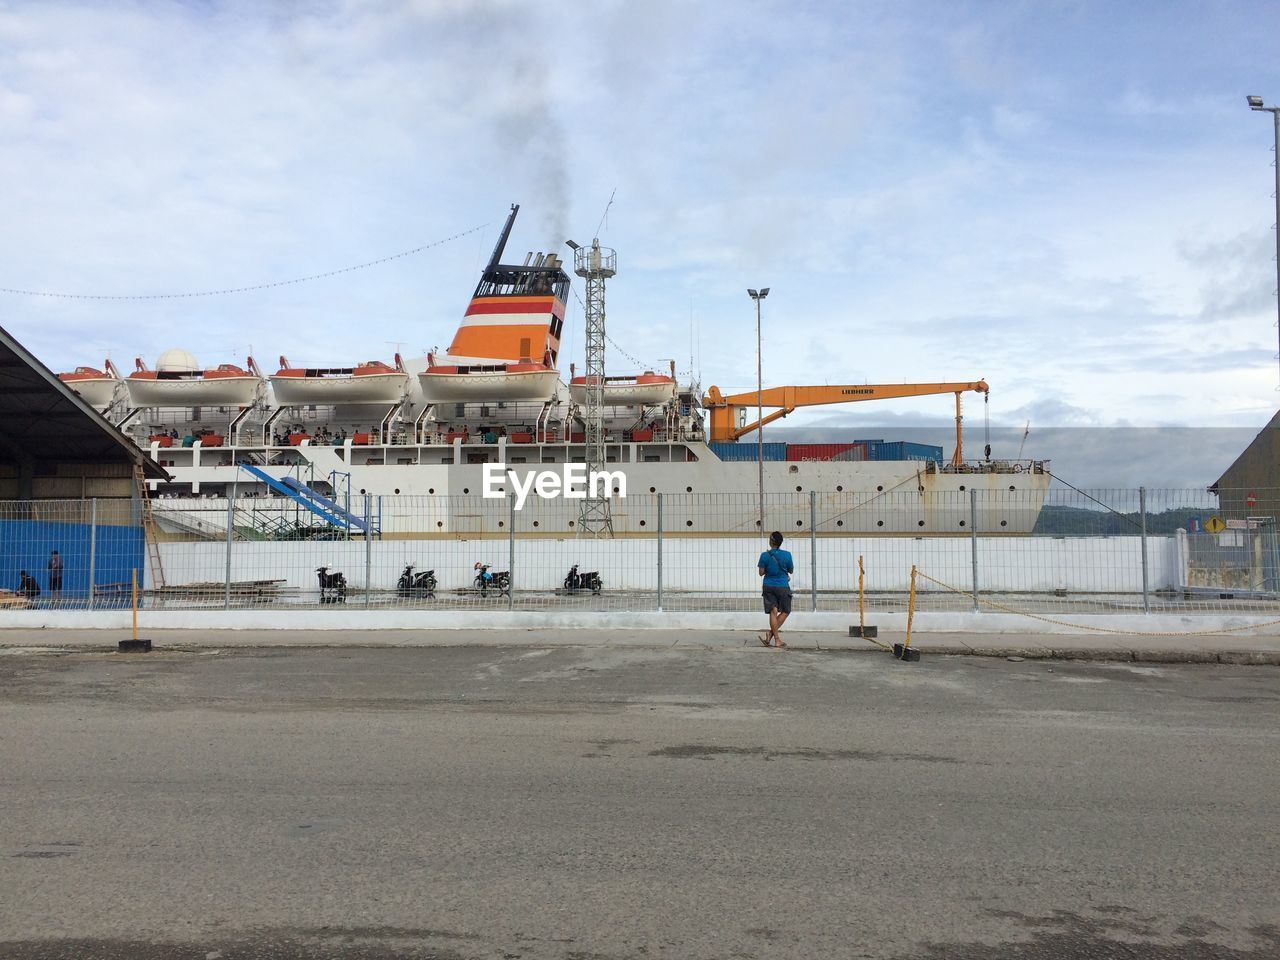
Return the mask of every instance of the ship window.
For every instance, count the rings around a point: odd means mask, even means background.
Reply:
[[[660,460],[659,456],[653,455],[646,455],[643,462],[659,462]]]
[[[455,418],[461,418],[465,417],[465,403],[457,403],[455,406]]]

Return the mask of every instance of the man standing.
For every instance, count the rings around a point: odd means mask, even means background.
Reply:
[[[59,602],[62,588],[64,562],[55,548],[51,553],[47,566],[49,581],[50,600],[55,606]]]
[[[758,562],[758,573],[763,578],[762,585],[763,607],[769,618],[769,632],[760,635],[760,641],[765,647],[774,646],[785,649],[786,645],[781,639],[779,631],[791,612],[791,593],[788,576],[794,572],[793,558],[789,552],[781,549],[783,537],[779,531],[773,531],[769,538],[770,549],[760,555]]]

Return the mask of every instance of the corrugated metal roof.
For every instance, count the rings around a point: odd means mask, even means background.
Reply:
[[[127,462],[144,467],[147,478],[169,480],[167,472],[60,380],[4,329],[0,327],[0,462],[12,464],[35,462],[75,462],[88,463]]]

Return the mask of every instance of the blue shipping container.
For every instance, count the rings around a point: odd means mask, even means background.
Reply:
[[[758,453],[758,444],[754,443],[722,442],[714,442],[707,444],[716,456],[723,461],[756,461]],[[786,457],[786,443],[764,443],[762,452],[764,461],[784,461]]]
[[[943,452],[941,446],[904,441],[866,440],[859,441],[867,444],[867,460],[884,461],[925,460],[942,461]]]

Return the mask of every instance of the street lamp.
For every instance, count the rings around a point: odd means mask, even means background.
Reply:
[[[762,394],[761,327],[761,301],[768,296],[770,287],[758,290],[748,289],[749,296],[755,301],[757,317],[757,406],[759,515],[758,526],[763,535],[765,514],[764,505],[763,437]]]
[[[1276,160],[1273,164],[1276,168],[1276,190],[1273,196],[1276,201],[1276,224],[1272,227],[1276,232],[1276,266],[1278,331],[1280,331],[1280,107],[1270,107],[1264,106],[1263,98],[1255,95],[1249,95],[1246,100],[1251,110],[1259,112],[1270,112],[1273,116],[1275,135],[1274,147],[1276,155]],[[1276,356],[1280,362],[1280,350]]]

